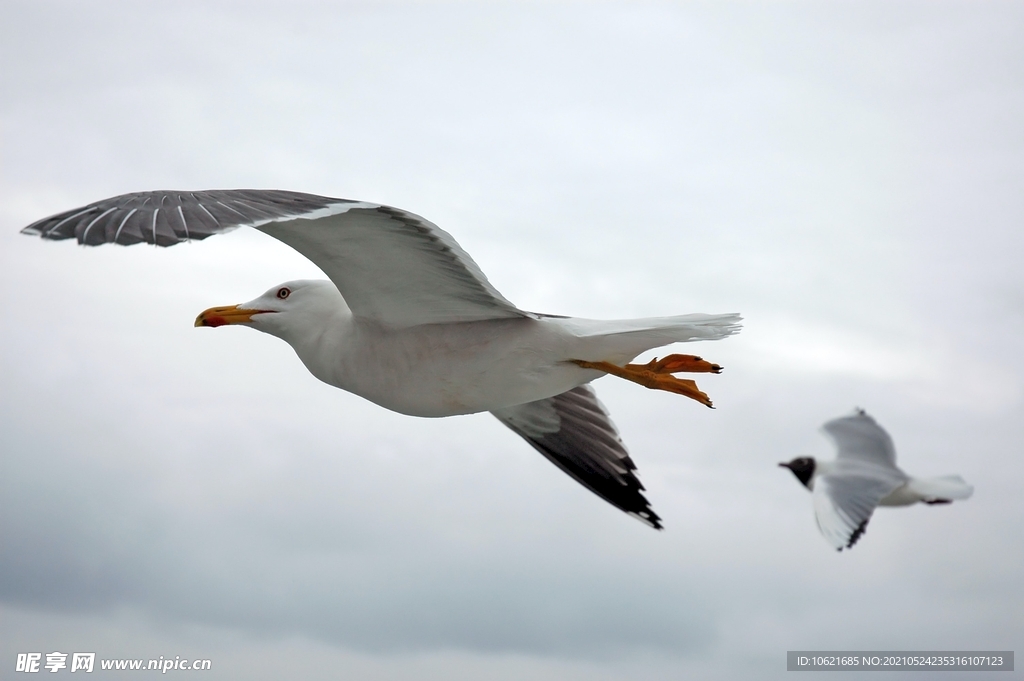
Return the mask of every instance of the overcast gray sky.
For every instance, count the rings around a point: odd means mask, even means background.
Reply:
[[[631,3],[87,3],[5,0],[0,6],[0,280],[6,295],[0,337],[0,669],[12,670],[16,652],[95,651],[100,658],[201,657],[214,661],[206,679],[574,679],[781,678],[787,649],[1022,649],[1024,333],[1024,4],[1007,2]],[[194,329],[191,320],[206,307],[248,300],[280,281],[321,275],[282,243],[246,230],[175,248],[85,248],[19,236],[19,228],[46,215],[128,191],[238,187],[290,189],[390,204],[421,214],[454,235],[505,296],[524,309],[600,318],[741,311],[745,330],[722,342],[680,346],[727,366],[725,374],[700,379],[718,409],[609,378],[594,383],[628,444],[666,531],[656,533],[584,491],[487,414],[430,421],[399,416],[315,381],[280,340],[244,329]],[[951,506],[879,510],[856,549],[837,555],[818,534],[808,493],[776,462],[798,455],[832,456],[819,425],[856,407],[866,408],[895,437],[900,464],[913,475],[961,474],[977,488],[973,499]]]

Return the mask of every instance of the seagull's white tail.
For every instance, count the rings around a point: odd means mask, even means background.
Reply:
[[[579,358],[594,361],[607,361],[618,364],[628,362],[644,351],[677,342],[681,342],[722,339],[739,332],[741,317],[738,313],[713,315],[693,314],[680,316],[607,321],[589,320],[575,318],[565,320],[575,335],[585,342],[588,356]]]
[[[973,493],[973,486],[968,484],[958,475],[951,475],[924,479],[915,478],[908,483],[908,487],[914,492],[922,497],[926,503],[931,503],[964,499],[969,498]]]

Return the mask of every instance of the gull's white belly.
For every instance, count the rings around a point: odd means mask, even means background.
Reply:
[[[394,411],[415,416],[438,417],[479,412],[516,405],[556,395],[600,376],[600,372],[583,369],[569,362],[578,339],[558,324],[525,318],[419,326],[404,330],[384,330],[376,326],[364,324],[354,327],[334,353],[327,353],[319,366],[303,358],[311,372],[322,380]]]

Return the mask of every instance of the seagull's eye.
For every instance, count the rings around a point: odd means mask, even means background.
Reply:
[[[278,290],[276,295],[280,299],[286,299],[291,293],[290,289],[286,287],[283,287]]]

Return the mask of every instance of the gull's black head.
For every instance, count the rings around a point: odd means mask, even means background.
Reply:
[[[797,478],[804,486],[809,488],[809,482],[813,475],[816,466],[815,461],[812,457],[798,457],[789,462],[779,463],[779,467],[784,467],[790,469]]]

